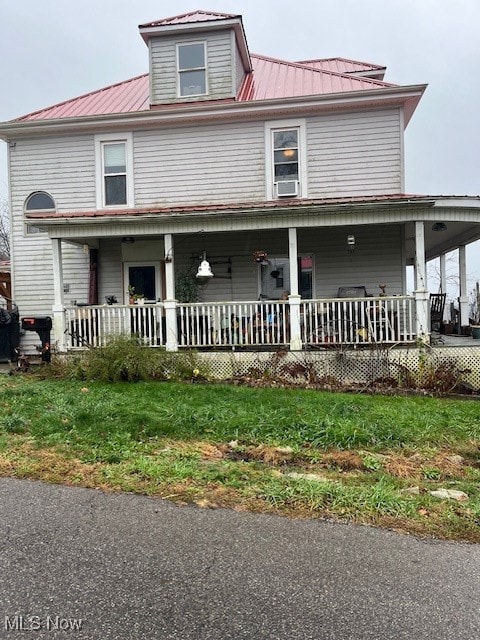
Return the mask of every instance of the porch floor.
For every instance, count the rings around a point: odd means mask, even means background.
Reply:
[[[471,336],[457,335],[454,334],[444,335],[442,333],[440,341],[432,340],[432,347],[440,347],[444,348],[449,347],[480,347],[480,341],[472,338]]]

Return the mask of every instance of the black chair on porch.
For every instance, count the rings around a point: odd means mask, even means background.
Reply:
[[[436,294],[430,294],[430,321],[431,341],[433,344],[444,343],[444,338],[440,336],[443,325],[443,320],[446,298],[446,293],[438,293]]]
[[[347,287],[343,286],[338,288],[337,298],[345,299],[345,302],[337,303],[337,313],[339,334],[341,341],[356,342],[362,342],[366,337],[365,321],[366,311],[366,307],[364,302],[355,299],[362,298],[367,298],[368,294],[365,286],[351,286]],[[349,301],[348,299],[354,299]]]

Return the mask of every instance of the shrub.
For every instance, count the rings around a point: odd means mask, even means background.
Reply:
[[[154,380],[194,381],[208,379],[207,367],[194,352],[172,353],[142,345],[136,337],[112,337],[105,346],[91,349],[80,354],[61,358],[55,358],[50,366],[42,369],[41,374],[47,377],[56,377],[77,380],[95,380],[103,382],[132,382]]]

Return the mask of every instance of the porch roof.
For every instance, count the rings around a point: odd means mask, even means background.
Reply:
[[[222,213],[232,214],[259,213],[274,210],[279,212],[304,211],[317,210],[327,212],[331,209],[358,207],[412,206],[426,208],[433,208],[440,216],[443,212],[448,214],[452,209],[467,210],[480,214],[480,196],[469,196],[405,194],[394,194],[315,199],[284,198],[272,201],[229,203],[211,203],[207,204],[158,206],[142,208],[115,208],[73,211],[34,211],[26,213],[26,218],[40,223],[51,224],[68,220],[97,219],[117,219],[151,217],[171,217],[179,215],[194,215]]]
[[[451,196],[430,196],[414,194],[391,194],[380,196],[363,196],[309,200],[294,199],[247,203],[229,203],[124,209],[57,212],[38,211],[25,214],[29,222],[46,230],[50,236],[84,244],[94,238],[120,236],[154,236],[198,232],[209,233],[227,231],[248,231],[254,229],[283,229],[294,227],[301,229],[320,227],[350,227],[372,225],[405,225],[405,237],[407,256],[412,253],[412,239],[415,235],[414,222],[425,222],[425,245],[427,260],[480,239],[480,196],[465,197]],[[439,222],[443,222],[441,234],[436,229]]]
[[[377,196],[357,196],[334,198],[312,199],[284,198],[272,201],[262,201],[251,203],[214,203],[198,205],[175,205],[160,207],[134,208],[115,208],[81,211],[64,211],[52,213],[51,211],[33,211],[25,214],[28,219],[52,223],[61,220],[88,218],[117,218],[151,216],[172,216],[178,214],[194,214],[231,212],[232,213],[258,212],[264,210],[294,210],[318,207],[325,209],[331,207],[368,204],[372,205],[385,203],[412,204],[422,203],[427,206],[433,206],[437,197],[411,194],[390,194]],[[450,198],[450,196],[442,196],[442,198]]]

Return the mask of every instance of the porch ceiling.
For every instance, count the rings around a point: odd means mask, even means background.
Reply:
[[[438,221],[433,223],[430,221],[425,224],[425,249],[426,259],[430,260],[456,249],[460,246],[469,244],[480,239],[480,222],[473,223],[453,221],[440,216]],[[407,264],[414,264],[415,240],[414,222],[406,225],[405,235],[407,250]]]

